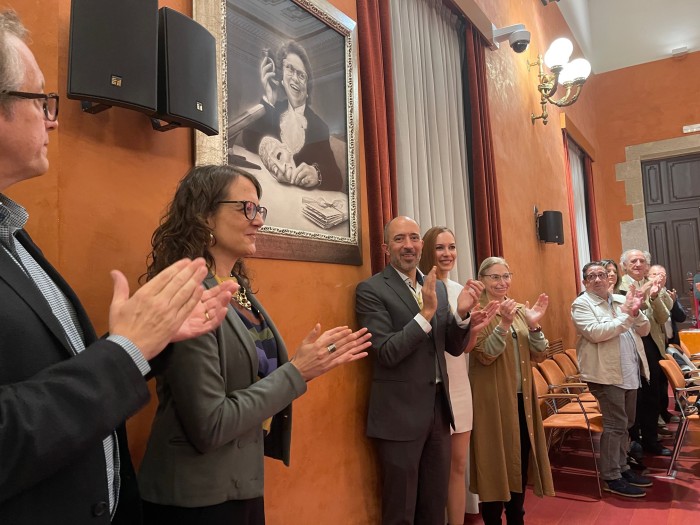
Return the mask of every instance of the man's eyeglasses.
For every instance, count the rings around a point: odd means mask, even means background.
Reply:
[[[287,62],[283,62],[283,67],[285,71],[290,77],[296,75],[299,82],[306,83],[307,79],[307,73],[301,70],[297,69],[291,64]]]
[[[501,275],[499,274],[483,274],[482,277],[485,277],[489,279],[493,282],[498,282],[502,280],[505,282],[507,282],[511,281],[512,277],[515,274],[511,273],[506,273]]]
[[[59,105],[59,95],[56,93],[34,93],[15,91],[1,91],[0,95],[16,97],[26,99],[43,99],[43,109],[46,120],[53,122],[57,120]]]
[[[589,274],[585,277],[586,281],[590,282],[594,282],[597,279],[607,281],[608,277],[607,273],[593,273]]]
[[[268,211],[266,207],[260,206],[251,201],[239,200],[225,200],[223,201],[218,201],[217,205],[218,204],[226,203],[235,204],[242,204],[242,209],[239,211],[242,211],[247,219],[250,221],[254,220],[259,213],[263,221],[266,219],[267,213]]]

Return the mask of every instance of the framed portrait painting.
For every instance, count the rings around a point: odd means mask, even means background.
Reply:
[[[361,265],[361,255],[356,130],[358,124],[356,23],[324,0],[195,0],[193,6],[194,18],[214,35],[217,41],[220,118],[220,135],[212,137],[196,132],[196,164],[230,164],[255,176],[263,189],[261,204],[268,208],[267,219],[258,236],[256,257],[327,262]]]

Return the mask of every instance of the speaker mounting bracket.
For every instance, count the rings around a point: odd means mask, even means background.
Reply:
[[[542,242],[544,241],[540,238],[539,231],[539,219],[541,215],[539,214],[537,205],[536,207],[535,205],[534,208],[535,228],[536,236],[538,241]]]
[[[81,107],[82,111],[91,114],[96,114],[111,108],[113,106],[109,105],[100,103],[93,103],[86,100],[81,100]]]
[[[167,131],[181,127],[181,124],[173,122],[162,123],[159,119],[155,118],[150,118],[151,123],[154,130],[161,132]]]

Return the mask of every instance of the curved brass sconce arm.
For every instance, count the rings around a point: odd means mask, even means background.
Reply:
[[[533,125],[537,119],[542,119],[544,125],[548,124],[548,119],[547,102],[559,107],[564,107],[569,106],[576,102],[580,94],[586,78],[577,78],[572,81],[567,81],[562,84],[559,83],[559,76],[564,68],[563,64],[550,67],[551,73],[546,73],[544,61],[542,55],[538,55],[537,59],[534,63],[527,62],[529,72],[531,66],[538,66],[538,84],[537,88],[540,95],[541,114],[537,116],[532,112],[531,119]],[[560,85],[565,89],[564,95],[558,99],[553,98],[557,92]]]

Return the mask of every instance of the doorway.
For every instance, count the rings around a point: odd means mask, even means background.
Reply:
[[[686,328],[695,323],[692,293],[692,276],[700,271],[700,153],[675,157],[642,161],[642,177],[649,249],[653,256],[653,263],[664,265],[667,271],[667,289],[677,289],[679,300],[689,319],[678,328]]]

